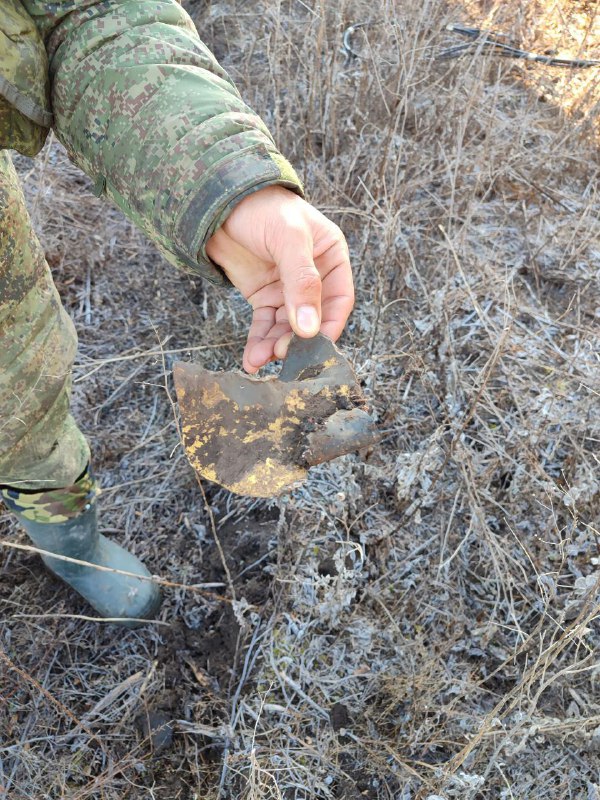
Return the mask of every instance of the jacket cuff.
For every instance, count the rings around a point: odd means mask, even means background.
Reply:
[[[204,174],[198,190],[183,203],[175,221],[173,240],[177,247],[179,257],[183,257],[189,269],[199,273],[214,284],[230,284],[223,272],[206,254],[206,244],[217,229],[221,227],[237,204],[247,196],[269,186],[280,185],[303,196],[302,184],[290,163],[277,150],[270,150],[263,144],[256,145],[230,154],[215,163],[208,173]]]

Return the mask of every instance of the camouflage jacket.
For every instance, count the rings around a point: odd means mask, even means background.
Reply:
[[[19,0],[3,0],[0,18],[0,148],[16,149],[24,155],[35,156],[42,148],[49,129],[53,123],[50,107],[48,64],[46,49],[33,21]]]
[[[155,243],[171,264],[200,273],[216,284],[225,282],[222,273],[206,257],[205,244],[238,201],[254,190],[277,183],[301,193],[301,185],[292,167],[279,153],[265,124],[242,100],[231,80],[199,37],[192,20],[175,0],[20,0],[39,30],[48,54],[55,132],[74,162],[94,180],[96,192],[112,199]]]

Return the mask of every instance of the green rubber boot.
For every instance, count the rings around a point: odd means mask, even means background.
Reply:
[[[98,532],[96,504],[97,487],[91,475],[87,470],[73,486],[37,492],[27,492],[9,487],[0,488],[0,493],[6,505],[15,514],[35,545],[45,551],[148,578],[150,574],[136,557]],[[128,618],[114,621],[129,627],[137,627],[146,619],[153,619],[158,611],[161,598],[157,585],[151,581],[70,562],[48,556],[41,557],[49,569],[73,588],[104,618]]]

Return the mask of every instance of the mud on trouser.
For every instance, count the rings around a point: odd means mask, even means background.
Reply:
[[[40,244],[33,230],[18,178],[8,152],[0,150],[0,484],[27,489],[62,487],[73,484],[83,472],[89,460],[89,449],[86,441],[69,412],[71,369],[77,346],[77,338],[73,324],[63,308]]]

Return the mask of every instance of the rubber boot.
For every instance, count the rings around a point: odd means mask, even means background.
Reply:
[[[4,486],[0,492],[5,503],[16,515],[34,544],[42,550],[148,578],[150,574],[136,557],[98,532],[96,501],[97,491],[92,477],[86,472],[73,486],[57,490],[47,490],[31,493]],[[145,619],[153,619],[158,611],[161,598],[157,585],[151,581],[70,562],[44,555],[42,559],[49,569],[79,593],[104,618],[128,618],[114,622],[130,627],[137,627]]]

